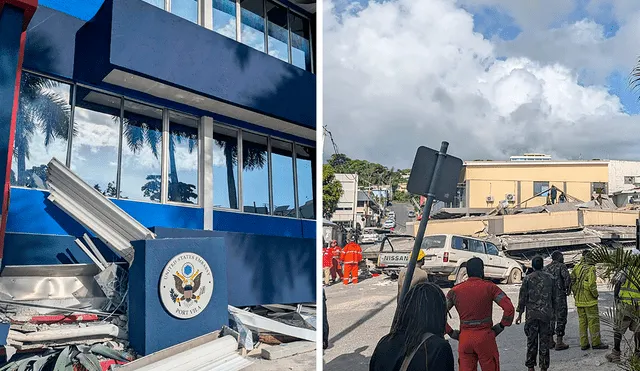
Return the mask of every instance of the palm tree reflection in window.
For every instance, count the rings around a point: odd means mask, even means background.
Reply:
[[[16,122],[16,127],[14,147],[15,172],[11,171],[11,184],[33,188],[46,188],[46,165],[52,156],[64,161],[66,157],[66,144],[69,137],[70,105],[70,96],[71,86],[46,78],[25,72],[22,72],[18,116]],[[46,154],[31,147],[40,143],[34,141],[42,139]],[[27,170],[27,160],[36,164]],[[31,158],[34,154],[39,155],[40,158]],[[77,134],[74,129],[73,135]]]

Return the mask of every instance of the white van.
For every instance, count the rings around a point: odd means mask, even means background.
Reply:
[[[425,255],[424,264],[422,268],[435,278],[445,278],[456,283],[464,282],[468,277],[466,267],[466,262],[473,257],[477,257],[483,260],[485,277],[498,280],[505,280],[509,283],[521,283],[523,269],[520,263],[504,255],[495,244],[485,240],[463,236],[447,234],[426,236],[422,245]]]

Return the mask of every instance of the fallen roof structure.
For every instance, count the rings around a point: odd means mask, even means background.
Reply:
[[[49,200],[59,207],[79,223],[93,233],[117,254],[125,259],[130,265],[133,261],[134,253],[131,241],[152,239],[156,236],[148,229],[113,203],[105,196],[85,182],[57,159],[53,158],[47,166],[47,185],[50,191]]]

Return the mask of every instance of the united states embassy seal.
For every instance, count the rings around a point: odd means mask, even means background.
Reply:
[[[198,315],[207,307],[212,295],[214,284],[213,275],[207,262],[200,256],[194,253],[182,253],[172,258],[165,267],[160,278],[160,298],[163,305],[168,312],[175,317],[182,319],[192,318]]]

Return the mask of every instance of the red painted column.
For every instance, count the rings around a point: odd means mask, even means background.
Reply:
[[[19,45],[18,51],[13,48],[1,48],[3,53],[18,53],[14,73],[14,81],[10,120],[7,132],[5,125],[2,135],[5,139],[0,139],[4,141],[2,148],[8,152],[1,157],[7,160],[5,164],[0,164],[0,171],[4,168],[0,214],[0,263],[3,257],[4,241],[9,207],[10,193],[11,164],[12,160],[19,100],[19,96],[22,66],[23,61],[27,27],[38,6],[38,0],[0,0],[0,21],[6,24],[0,24],[0,30],[4,31],[0,37],[7,38],[19,38],[19,40],[9,39],[4,39],[1,46],[14,45]],[[11,71],[0,71],[11,78]],[[8,103],[8,98],[0,101]],[[6,92],[1,97],[7,98]],[[7,59],[16,61],[15,57]],[[0,110],[8,108],[0,106]],[[11,29],[19,27],[22,29]]]

